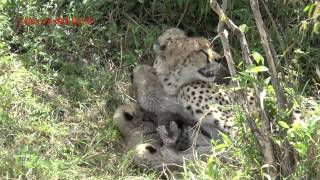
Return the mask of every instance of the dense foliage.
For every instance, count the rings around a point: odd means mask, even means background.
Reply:
[[[28,178],[32,179],[65,178],[69,179],[88,178],[125,178],[131,176],[159,177],[157,173],[151,172],[141,173],[131,166],[129,154],[120,154],[119,134],[112,122],[112,114],[117,106],[131,99],[129,73],[138,64],[144,63],[152,64],[154,55],[151,47],[159,34],[168,27],[177,26],[185,30],[191,35],[208,37],[212,42],[215,50],[222,52],[220,42],[215,39],[218,18],[210,9],[209,0],[198,1],[194,0],[157,0],[149,1],[139,0],[75,1],[71,0],[47,1],[33,1],[0,0],[0,178]],[[301,96],[319,96],[320,70],[320,33],[320,5],[318,1],[284,0],[261,2],[261,11],[278,59],[277,66],[281,68],[282,81],[291,100],[299,105]],[[240,142],[233,143],[225,137],[224,143],[215,146],[214,150],[218,152],[228,148],[238,165],[223,162],[213,154],[209,159],[207,164],[193,164],[186,166],[182,175],[186,178],[251,178],[263,175],[260,163],[260,156],[251,134],[243,129]],[[280,144],[287,137],[298,153],[300,159],[291,177],[301,177],[320,176],[317,171],[320,167],[319,131],[315,130],[316,123],[311,123],[305,128],[288,126],[284,121],[280,121],[280,134],[274,137],[275,144]],[[263,53],[257,28],[248,1],[238,0],[229,2],[227,15],[245,31],[253,57],[263,61]],[[33,19],[58,18],[92,18],[93,25],[22,24],[22,20],[29,18]],[[230,42],[239,72],[245,70],[241,56],[240,45],[230,32]],[[274,103],[270,100],[269,109],[275,109]],[[310,157],[310,143],[314,146],[311,151],[316,153]]]

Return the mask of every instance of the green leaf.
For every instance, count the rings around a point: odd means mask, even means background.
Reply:
[[[214,164],[213,157],[210,157],[208,160],[207,164],[206,173],[208,175],[212,177],[214,176],[213,167],[214,169]]]
[[[294,49],[294,53],[299,54],[307,54],[299,48],[298,49]]]
[[[224,149],[228,147],[228,145],[226,144],[219,144],[215,146],[214,145],[214,150],[218,152],[220,152],[224,150]]]
[[[232,143],[228,136],[225,134],[221,132],[219,132],[221,137],[222,137],[223,141],[226,146],[227,147],[231,145]]]
[[[293,144],[294,147],[300,154],[305,155],[306,155],[307,151],[307,146],[304,144],[300,142],[296,142],[298,143]]]
[[[253,67],[249,67],[245,72],[252,73],[264,72],[269,70],[267,67],[263,66],[251,66]]]
[[[320,7],[318,6],[317,6],[314,11],[312,17],[315,18],[317,18],[315,17],[320,15]]]
[[[319,22],[317,22],[313,25],[313,29],[312,32],[318,35],[319,34],[320,34],[319,32],[320,24]]]
[[[259,53],[255,51],[253,51],[252,54],[253,57],[258,64],[259,64],[261,61],[263,65],[264,64],[264,60],[263,56]]]
[[[247,25],[245,24],[243,24],[239,26],[240,31],[244,33],[246,33],[249,29]]]
[[[278,121],[278,124],[282,127],[288,129],[289,129],[289,127],[287,123],[283,121]]]
[[[308,5],[304,8],[303,12],[306,12],[310,9],[310,5]]]
[[[315,6],[315,4],[311,4],[309,9],[308,16],[310,19],[312,17],[312,13]]]
[[[295,133],[294,130],[295,132],[294,128],[289,128],[291,129],[288,129],[287,133],[289,137],[294,138],[295,137]]]
[[[271,80],[271,77],[267,77],[264,81],[265,84],[269,84]]]
[[[301,25],[299,29],[299,33],[305,32],[308,28],[308,22],[306,21],[301,21]]]
[[[247,72],[239,72],[239,73],[242,77],[244,79],[251,82],[256,82],[256,80]]]

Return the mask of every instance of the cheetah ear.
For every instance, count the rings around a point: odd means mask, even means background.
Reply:
[[[124,112],[123,114],[127,122],[128,121],[132,121],[133,120],[133,116],[129,113],[128,112]]]

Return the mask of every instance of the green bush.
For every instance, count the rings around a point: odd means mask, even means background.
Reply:
[[[41,179],[69,179],[90,178],[94,179],[127,178],[131,176],[141,176],[152,179],[160,175],[153,172],[142,173],[130,166],[130,154],[119,154],[119,135],[111,118],[116,107],[130,99],[130,88],[129,73],[136,65],[144,63],[152,64],[154,56],[152,47],[158,35],[168,27],[177,26],[196,36],[204,36],[212,40],[217,35],[215,31],[218,20],[217,16],[211,11],[208,0],[201,1],[189,0],[159,0],[150,1],[138,0],[126,1],[122,0],[112,1],[93,0],[73,1],[27,1],[1,0],[0,5],[0,176],[4,179],[12,178]],[[319,28],[319,4],[303,1],[267,1],[266,4],[272,16],[261,6],[264,20],[279,60],[277,65],[281,67],[282,83],[286,84],[291,96],[297,104],[301,103],[297,95],[315,95],[319,88],[319,77],[314,68],[319,64],[320,51]],[[225,163],[213,153],[206,164],[186,164],[184,170],[181,174],[183,178],[206,179],[249,179],[263,176],[259,152],[251,133],[242,127],[245,118],[239,115],[240,137],[238,141],[232,143],[226,137],[222,144],[214,144],[216,154],[228,148],[233,163]],[[273,137],[275,145],[280,145],[283,140],[287,138],[298,153],[299,161],[292,178],[304,178],[315,177],[319,166],[319,129],[317,123],[309,123],[306,128],[301,128],[278,121],[276,125],[281,132]],[[230,1],[227,14],[239,25],[246,28],[246,35],[254,57],[260,61],[256,64],[263,66],[261,57],[264,56],[255,22],[247,0]],[[70,25],[20,25],[19,20],[29,18],[40,19],[57,17],[78,18],[89,17],[93,19],[93,25],[74,26]],[[231,32],[230,41],[239,72],[245,72],[245,68],[241,61],[240,45]],[[269,116],[274,116],[276,110],[275,103],[268,98]],[[223,52],[218,41],[213,41],[214,49]],[[245,74],[239,74],[240,80],[245,84],[251,80],[245,78]],[[262,85],[266,90],[272,92],[267,85]],[[316,153],[310,158],[311,151]],[[289,135],[283,138],[284,133]]]

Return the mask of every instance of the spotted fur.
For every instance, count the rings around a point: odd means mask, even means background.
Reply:
[[[228,86],[226,81],[218,81],[227,77],[227,73],[218,74],[226,70],[215,60],[222,58],[210,48],[209,41],[204,38],[187,37],[179,31],[171,31],[169,29],[159,37],[161,50],[155,52],[157,55],[154,67],[165,91],[169,94],[177,97],[178,101],[182,103],[186,110],[190,112],[195,118],[202,122],[203,126],[215,124],[219,126],[221,130],[227,133],[232,137],[236,136],[237,130],[237,126],[235,126],[235,113],[243,107],[245,102],[240,97],[240,92]],[[307,112],[313,112],[319,102],[307,100],[300,109],[297,107],[293,110],[292,117],[293,122],[302,124],[311,117]],[[256,109],[256,98],[251,88],[245,99],[248,103],[251,109]],[[210,72],[207,75],[199,72],[204,69]],[[179,32],[176,34],[171,32]],[[169,31],[172,33],[165,33]]]

